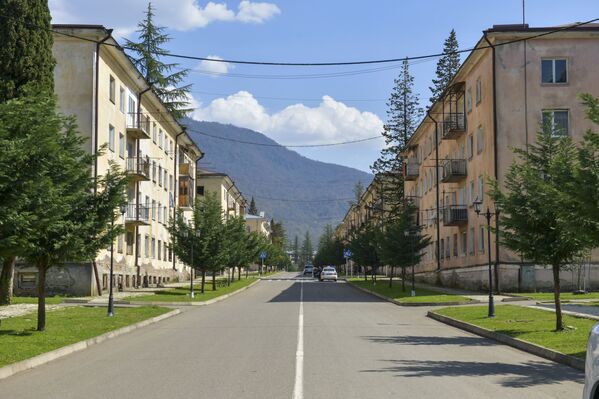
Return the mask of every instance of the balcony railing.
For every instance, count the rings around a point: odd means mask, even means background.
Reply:
[[[449,182],[455,182],[459,181],[463,179],[467,176],[467,171],[466,160],[462,159],[451,159],[444,162],[443,167],[443,171],[442,182],[448,183]]]
[[[187,195],[179,195],[178,197],[178,201],[179,207],[184,208],[191,209],[192,207],[193,199],[191,196]]]
[[[179,164],[179,175],[182,176],[189,177],[193,177],[192,164],[190,163],[183,163]]]
[[[411,158],[407,160],[407,161],[404,165],[404,179],[408,181],[410,181],[417,180],[419,176],[419,169],[420,165],[416,158]]]
[[[148,116],[142,113],[129,113],[127,116],[127,132],[128,136],[137,139],[150,139],[150,121]]]
[[[150,216],[150,208],[146,206],[142,205],[134,204],[128,204],[126,208],[125,217],[125,223],[133,225],[148,225]]]
[[[133,157],[127,158],[127,171],[130,177],[138,181],[146,181],[150,180],[150,162],[148,157],[139,156],[141,157]]]
[[[445,118],[443,122],[443,130],[442,135],[443,139],[455,139],[457,138],[466,131],[466,117],[464,113],[449,113]]]
[[[468,222],[468,210],[466,205],[448,205],[443,210],[443,224],[446,226],[457,226],[465,224]]]

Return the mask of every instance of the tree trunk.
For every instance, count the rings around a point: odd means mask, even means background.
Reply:
[[[242,280],[241,279],[241,271],[242,267],[240,265],[238,268],[238,281]]]
[[[560,331],[563,330],[563,325],[561,304],[560,295],[560,268],[558,264],[555,264],[551,266],[553,270],[554,290],[555,311],[556,317],[556,331]]]
[[[246,280],[249,276],[249,266],[246,266]]]
[[[212,271],[212,290],[215,291],[216,291],[216,271]]]
[[[234,282],[235,280],[235,269],[236,269],[234,266],[233,268],[229,268],[230,279],[230,283]]]
[[[406,272],[405,267],[402,267],[402,291],[404,292],[406,291],[405,284],[406,276]]]
[[[363,267],[364,269],[364,280],[367,281],[367,270],[365,266]]]
[[[14,271],[16,260],[16,256],[10,256],[5,258],[2,265],[2,271],[0,275],[0,306],[6,305],[10,305],[13,294],[13,287]]]
[[[392,267],[391,267],[391,272],[389,276],[389,288],[392,288],[393,270],[395,269]]]
[[[102,296],[102,289],[98,270],[96,261],[95,260],[92,260],[92,265],[94,273],[96,284],[97,288],[98,296]]]
[[[204,294],[205,290],[205,281],[206,271],[204,270],[202,270],[201,287],[201,293]]]
[[[45,299],[46,294],[45,289],[46,275],[47,267],[44,263],[40,261],[37,266],[38,268],[38,308],[37,327],[37,331],[45,331],[46,317],[46,312]]]

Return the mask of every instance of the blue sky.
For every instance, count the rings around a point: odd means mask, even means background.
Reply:
[[[300,62],[340,61],[405,57],[439,52],[450,30],[455,28],[461,49],[474,46],[483,30],[496,24],[521,22],[522,0],[504,0],[499,3],[477,0],[431,1],[376,0],[372,1],[324,0],[275,0],[260,2],[245,0],[216,0],[212,2],[188,0],[154,0],[158,23],[166,26],[173,39],[169,45],[170,52],[230,59]],[[180,62],[193,70],[188,79],[194,85],[192,96],[196,107],[195,118],[231,123],[261,131],[283,144],[317,144],[357,139],[378,135],[385,120],[386,101],[399,68],[348,76],[319,78],[289,78],[289,75],[325,74],[371,69],[377,66],[319,67],[267,67],[191,62]],[[114,28],[117,35],[132,37],[135,25],[147,3],[143,0],[50,0],[54,23],[92,23]],[[527,22],[532,26],[551,26],[599,18],[599,0],[526,0]],[[364,143],[316,149],[297,149],[302,154],[315,159],[368,170],[383,144],[383,139]],[[423,107],[428,104],[430,82],[434,75],[436,59],[411,65]]]

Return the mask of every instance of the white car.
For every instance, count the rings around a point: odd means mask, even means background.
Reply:
[[[337,281],[338,276],[336,271],[334,267],[333,267],[327,266],[329,267],[324,267],[320,275],[320,281],[330,280]]]
[[[599,399],[599,322],[593,326],[593,327],[590,333],[587,346],[585,368],[585,382],[583,394],[583,399]]]

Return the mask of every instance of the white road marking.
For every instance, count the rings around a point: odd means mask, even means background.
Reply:
[[[300,286],[300,304],[299,309],[298,332],[298,341],[296,353],[295,380],[293,395],[293,399],[303,399],[303,370],[304,350],[303,327],[304,323],[303,312],[303,281],[301,281]]]

